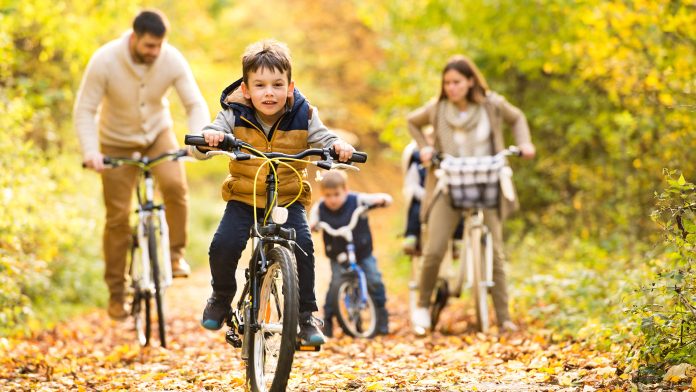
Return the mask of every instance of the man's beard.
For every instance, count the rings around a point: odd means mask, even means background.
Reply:
[[[157,56],[150,56],[142,55],[142,54],[138,52],[137,48],[134,48],[134,51],[133,51],[135,59],[137,63],[151,64],[156,60]]]

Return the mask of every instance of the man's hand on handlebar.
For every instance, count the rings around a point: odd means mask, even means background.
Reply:
[[[521,157],[526,159],[530,159],[534,158],[536,150],[535,151],[535,146],[531,143],[523,143],[518,146],[521,152]]]
[[[84,166],[93,170],[100,173],[105,170],[104,161],[104,155],[98,151],[92,152],[87,154],[84,158],[83,162]]]
[[[339,162],[348,162],[351,157],[355,151],[355,148],[351,145],[341,140],[337,140],[332,146],[338,157]]]

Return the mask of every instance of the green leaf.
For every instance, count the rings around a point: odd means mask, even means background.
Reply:
[[[679,178],[677,182],[679,186],[680,185],[685,185],[686,183],[686,181],[682,173]]]

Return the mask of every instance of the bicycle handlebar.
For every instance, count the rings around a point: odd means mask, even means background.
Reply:
[[[174,152],[169,152],[161,154],[153,158],[142,157],[138,159],[113,157],[103,156],[103,164],[113,167],[116,167],[125,164],[142,167],[147,166],[153,166],[168,158],[175,161],[181,158],[188,156],[188,151],[185,149],[180,149]],[[87,165],[83,162],[82,167],[87,169]]]
[[[521,157],[522,153],[521,149],[516,146],[512,145],[492,156],[512,156]],[[443,153],[442,152],[433,154],[432,160],[434,164],[439,166],[443,159],[444,159],[450,155]]]
[[[261,155],[250,149],[252,146],[245,142],[238,140],[229,134],[225,134],[223,140],[218,146],[214,147],[209,146],[202,135],[185,135],[185,145],[215,148],[224,151],[231,152],[235,155],[237,160],[243,160],[250,159],[249,154],[241,153],[240,149],[245,148],[254,156],[261,157]],[[272,152],[262,154],[269,159],[283,158],[296,159],[302,159],[311,156],[317,156],[327,160],[338,160],[338,155],[333,148],[329,148],[319,149],[315,148],[306,150],[294,155]],[[363,152],[354,151],[348,162],[361,163],[365,163],[367,159],[367,154]]]
[[[352,241],[352,231],[358,223],[359,218],[365,211],[369,210],[371,206],[359,205],[354,211],[351,217],[350,222],[346,225],[338,228],[334,228],[327,223],[322,221],[318,221],[318,226],[327,234],[332,237],[343,237],[348,241]]]

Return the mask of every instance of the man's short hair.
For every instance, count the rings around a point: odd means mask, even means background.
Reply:
[[[291,82],[291,59],[290,52],[286,44],[272,39],[266,39],[252,44],[247,47],[242,58],[243,76],[243,81],[248,84],[248,74],[263,68],[270,70],[276,70],[279,72],[287,72],[288,82]]]
[[[165,15],[161,11],[153,9],[141,11],[134,19],[133,22],[133,31],[139,36],[146,34],[150,34],[156,37],[161,38],[165,36],[168,28],[168,21]]]
[[[346,174],[342,171],[338,170],[331,170],[324,173],[323,174],[320,182],[319,183],[321,189],[328,189],[345,188],[347,185],[347,178]]]

